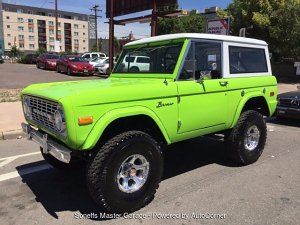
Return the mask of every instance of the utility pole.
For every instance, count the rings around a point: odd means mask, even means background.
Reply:
[[[157,2],[156,0],[152,0],[153,6],[152,14],[151,25],[151,35],[152,37],[157,35]]]
[[[98,35],[98,23],[97,19],[100,17],[101,19],[101,16],[98,16],[97,14],[98,12],[102,12],[102,10],[98,10],[99,6],[100,5],[95,5],[89,10],[94,11],[95,24],[95,28],[96,42],[96,47],[98,52],[99,50]]]
[[[60,52],[60,46],[58,34],[58,0],[55,0],[55,13],[54,11],[55,15],[55,31],[56,33],[55,38],[56,36],[55,41],[56,48],[55,50],[56,52]],[[58,44],[58,48],[57,46]]]
[[[109,64],[110,74],[114,66],[114,33],[114,0],[110,0],[110,11],[109,28]]]

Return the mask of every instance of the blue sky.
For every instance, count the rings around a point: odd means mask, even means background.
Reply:
[[[105,10],[106,0],[58,0],[58,5],[60,10],[77,12],[80,13],[89,14],[92,12],[88,9],[93,5],[98,4],[104,10],[99,14],[104,17],[99,19],[99,27],[98,31],[100,37],[108,37],[108,24],[103,22],[107,22],[107,19],[105,17]],[[196,9],[202,11],[206,8],[214,6],[218,6],[222,8],[226,8],[233,0],[178,0],[179,6],[180,8],[189,10]],[[131,30],[136,38],[141,38],[145,37],[150,36],[150,27],[149,23],[139,24],[138,22],[133,24],[129,24],[125,26],[115,26],[115,36],[119,37],[123,37],[128,35]],[[37,7],[54,8],[54,0],[3,0],[3,2],[8,3],[14,4],[27,5]],[[138,15],[146,15],[147,12],[143,13],[139,13]]]

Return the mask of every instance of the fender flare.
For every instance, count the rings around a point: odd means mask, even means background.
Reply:
[[[143,115],[148,116],[156,123],[163,135],[167,143],[170,144],[171,142],[167,132],[165,128],[157,115],[150,109],[146,107],[142,106],[135,106],[131,107],[128,107],[116,109],[114,109],[105,113],[102,117],[100,117],[88,135],[86,139],[79,149],[82,150],[89,150],[93,148],[97,143],[105,130],[112,122],[118,119],[127,117],[132,116]]]
[[[246,93],[244,97],[240,101],[236,111],[235,114],[234,118],[230,126],[230,128],[234,127],[237,122],[244,107],[249,100],[253,98],[259,97],[263,97],[268,107],[270,113],[271,111],[269,104],[267,102],[265,97],[263,93],[259,91],[254,91],[252,92]]]

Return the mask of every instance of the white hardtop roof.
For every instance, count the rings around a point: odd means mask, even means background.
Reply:
[[[168,40],[184,38],[193,39],[202,39],[215,40],[231,42],[248,44],[261,45],[266,46],[267,44],[266,42],[261,40],[249,38],[235,36],[219,35],[214,34],[194,33],[179,33],[177,34],[171,34],[163,35],[147,38],[146,38],[131,42],[125,45],[125,46],[129,46],[148,43],[151,42],[165,41]]]

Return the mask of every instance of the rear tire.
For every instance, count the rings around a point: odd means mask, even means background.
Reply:
[[[103,145],[88,165],[87,170],[87,186],[92,197],[99,206],[106,211],[113,213],[122,213],[135,211],[143,207],[153,199],[160,182],[163,170],[163,156],[159,144],[150,136],[144,132],[136,131],[129,131],[116,136]]]
[[[59,66],[56,67],[56,72],[58,73],[62,72],[59,70]]]
[[[262,153],[266,142],[267,134],[267,127],[262,115],[256,111],[250,110],[242,113],[236,125],[225,137],[225,143],[227,152],[230,158],[239,164],[243,165],[247,165],[256,162]]]

